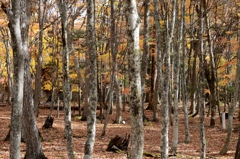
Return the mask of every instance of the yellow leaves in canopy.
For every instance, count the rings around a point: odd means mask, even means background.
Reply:
[[[102,62],[107,63],[108,63],[109,59],[109,54],[102,54],[104,55],[99,55],[100,59],[101,57]]]
[[[227,61],[225,58],[221,57],[220,60],[220,66],[218,70],[218,76],[220,80],[219,79],[218,85],[221,86],[225,86],[236,78],[236,66],[237,61],[236,58],[231,61]],[[226,72],[228,69],[228,72],[232,72],[231,74],[227,74]],[[235,71],[233,71],[234,69]]]
[[[76,79],[77,78],[77,74],[75,73],[71,74],[69,74],[69,77],[72,79]]]
[[[232,75],[224,75],[224,76],[218,83],[219,86],[225,86],[229,83],[236,78],[235,74],[230,74]]]
[[[49,81],[45,81],[43,84],[43,90],[51,90],[52,88],[52,83]]]

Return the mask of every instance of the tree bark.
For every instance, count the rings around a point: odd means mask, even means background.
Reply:
[[[174,155],[175,154],[177,153],[178,137],[178,112],[179,90],[179,81],[180,63],[180,43],[178,43],[178,41],[182,42],[183,26],[184,25],[180,25],[180,29],[175,31],[175,37],[173,41],[173,60],[174,65],[173,72],[174,70],[173,77],[173,90],[174,98],[173,111],[174,115],[173,126],[173,137],[171,151]],[[178,23],[178,21],[176,18],[176,23]],[[178,7],[179,6],[175,7],[178,8]],[[177,15],[178,17],[178,14]]]
[[[182,86],[181,84],[182,90],[182,99],[183,107],[184,117],[185,135],[185,142],[188,143],[190,142],[190,137],[188,121],[188,116],[187,97],[186,80],[185,68],[186,50],[186,45],[185,40],[186,42],[185,35],[185,29],[184,25],[185,21],[185,0],[181,0],[181,20],[182,38],[181,42],[182,58],[182,63],[181,80]],[[181,40],[181,37],[180,38]]]
[[[114,85],[115,89],[116,99],[116,115],[114,123],[116,123],[118,124],[122,122],[122,100],[119,83],[118,80],[117,60],[118,46],[117,39],[118,33],[116,29],[117,26],[115,22],[115,6],[114,1],[111,1],[111,44],[112,62],[112,66],[113,72],[112,70],[113,76],[113,81],[112,81]]]
[[[206,157],[206,148],[205,129],[204,125],[205,109],[205,96],[204,89],[205,91],[204,82],[205,73],[204,68],[204,59],[205,59],[203,47],[203,41],[204,27],[203,29],[204,23],[204,15],[203,0],[201,0],[200,5],[201,6],[196,5],[196,9],[198,13],[198,22],[199,26],[198,35],[198,40],[199,38],[198,45],[199,55],[198,55],[200,59],[199,68],[200,68],[199,87],[200,92],[198,96],[199,96],[199,104],[200,110],[199,108],[200,115],[199,120],[200,118],[200,134],[201,144],[201,148],[200,153],[201,151],[200,157],[201,159],[205,159]]]
[[[44,11],[45,7],[43,1],[43,0],[39,0],[39,30],[40,28],[39,34],[38,51],[38,56],[36,70],[35,86],[34,95],[34,110],[37,117],[38,117],[39,113],[39,109],[38,108],[40,103],[41,95],[42,82],[41,78],[42,74],[42,60],[43,42],[43,33],[44,15]],[[46,2],[45,0],[44,1]]]
[[[70,104],[71,98],[71,89],[69,81],[69,37],[68,18],[68,1],[66,0],[60,0],[58,3],[58,5],[61,17],[62,33],[63,50],[62,53],[62,61],[63,81],[63,89],[62,87],[63,92],[63,96],[64,114],[64,120],[65,126],[64,133],[67,140],[67,145],[68,157],[69,159],[73,159],[74,157],[72,142],[72,136],[71,117],[71,108]]]
[[[164,77],[162,77],[160,86],[161,86],[162,101],[161,108],[161,128],[160,155],[162,159],[168,158],[168,147],[169,142],[168,138],[169,124],[168,125],[169,117],[169,98],[170,78],[170,48],[174,30],[175,26],[176,10],[176,0],[173,0],[171,5],[169,0],[169,2],[165,5],[166,12],[165,17],[165,27],[164,25],[166,38],[165,51],[164,57],[161,59],[164,59],[165,68],[164,73]],[[172,15],[170,15],[170,8],[172,8]]]
[[[92,157],[93,149],[95,140],[96,130],[96,118],[97,98],[97,65],[96,67],[97,61],[96,63],[97,58],[96,49],[96,45],[95,40],[96,42],[95,33],[95,24],[94,26],[95,18],[95,2],[94,0],[91,0],[87,1],[87,33],[86,42],[88,50],[87,67],[89,67],[88,72],[89,80],[88,84],[89,90],[89,103],[87,121],[87,137],[84,150],[84,159],[91,159]]]
[[[25,45],[24,49],[25,55],[25,66],[24,71],[25,69],[24,82],[24,96],[23,111],[22,126],[23,124],[22,130],[23,128],[23,137],[26,144],[26,150],[25,159],[46,159],[42,149],[41,140],[39,135],[39,131],[36,122],[36,120],[34,112],[33,93],[32,86],[31,88],[32,81],[30,73],[30,58],[28,52],[27,41],[25,41]]]
[[[141,73],[141,80],[142,98],[142,104],[143,120],[147,119],[146,118],[144,112],[144,107],[145,99],[144,101],[145,91],[145,87],[146,77],[149,60],[149,46],[148,42],[149,38],[149,12],[150,0],[145,0],[144,3],[144,51],[142,56]],[[154,113],[156,118],[157,118],[157,114]]]
[[[13,78],[14,82],[13,87],[13,95],[12,110],[11,117],[10,138],[10,159],[15,159],[20,158],[20,144],[21,140],[22,118],[23,97],[24,75],[24,55],[22,43],[21,32],[21,25],[20,21],[21,17],[19,13],[21,12],[21,4],[20,6],[21,1],[16,0],[12,0],[11,3],[12,8],[9,8],[12,10],[7,10],[6,6],[2,3],[1,7],[6,14],[7,14],[8,18],[9,21],[8,26],[10,30],[12,42],[13,56],[13,61],[14,69]]]
[[[135,0],[127,0],[127,15],[126,13],[127,19],[127,24],[128,46],[128,51],[129,65],[128,65],[130,72],[129,70],[130,88],[130,103],[129,103],[131,118],[131,145],[129,158],[132,159],[139,159],[143,157],[144,135],[143,122],[142,101],[141,85],[140,68],[141,70],[140,64],[140,60],[141,54],[139,44],[139,36],[140,22],[140,18],[137,11],[136,2]]]
[[[158,82],[157,80],[157,85],[162,84],[162,67],[163,63],[162,54],[162,47],[161,40],[162,32],[159,30],[161,30],[159,21],[160,21],[159,15],[158,8],[159,3],[158,0],[154,0],[154,16],[155,22],[156,38],[156,43],[157,47],[156,48],[157,64],[157,76]],[[157,121],[158,120],[157,105],[154,105],[154,111],[153,120]],[[155,89],[155,91],[159,92],[159,88],[158,85]]]
[[[24,141],[26,142],[26,151],[25,158],[28,159],[46,159],[46,158],[43,152],[41,142],[34,112],[33,94],[32,85],[32,80],[30,72],[30,55],[28,51],[28,33],[30,18],[30,9],[31,5],[30,1],[26,0],[21,2],[22,13],[21,18],[22,23],[21,26],[21,32],[22,44],[24,56],[24,91],[23,106],[22,129]]]

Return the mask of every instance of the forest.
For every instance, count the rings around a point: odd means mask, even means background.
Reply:
[[[172,158],[201,158],[240,159],[240,57],[240,1],[234,0],[80,0],[0,0],[0,133],[0,158],[21,159],[44,159],[79,158],[90,159],[95,158],[136,159],[159,158],[163,159]]]

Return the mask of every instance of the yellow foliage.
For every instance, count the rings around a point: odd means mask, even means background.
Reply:
[[[77,78],[77,74],[75,73],[71,73],[73,74],[69,74],[69,77],[72,79],[76,79]]]
[[[51,90],[52,88],[52,83],[49,81],[47,81],[43,83],[43,90]]]
[[[207,62],[210,62],[210,56],[208,54],[205,59]]]

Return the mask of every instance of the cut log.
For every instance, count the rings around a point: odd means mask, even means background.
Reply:
[[[107,151],[117,152],[118,151],[127,151],[130,138],[130,134],[128,135],[126,134],[125,138],[121,137],[118,135],[117,135],[112,139],[110,141],[106,150]]]

